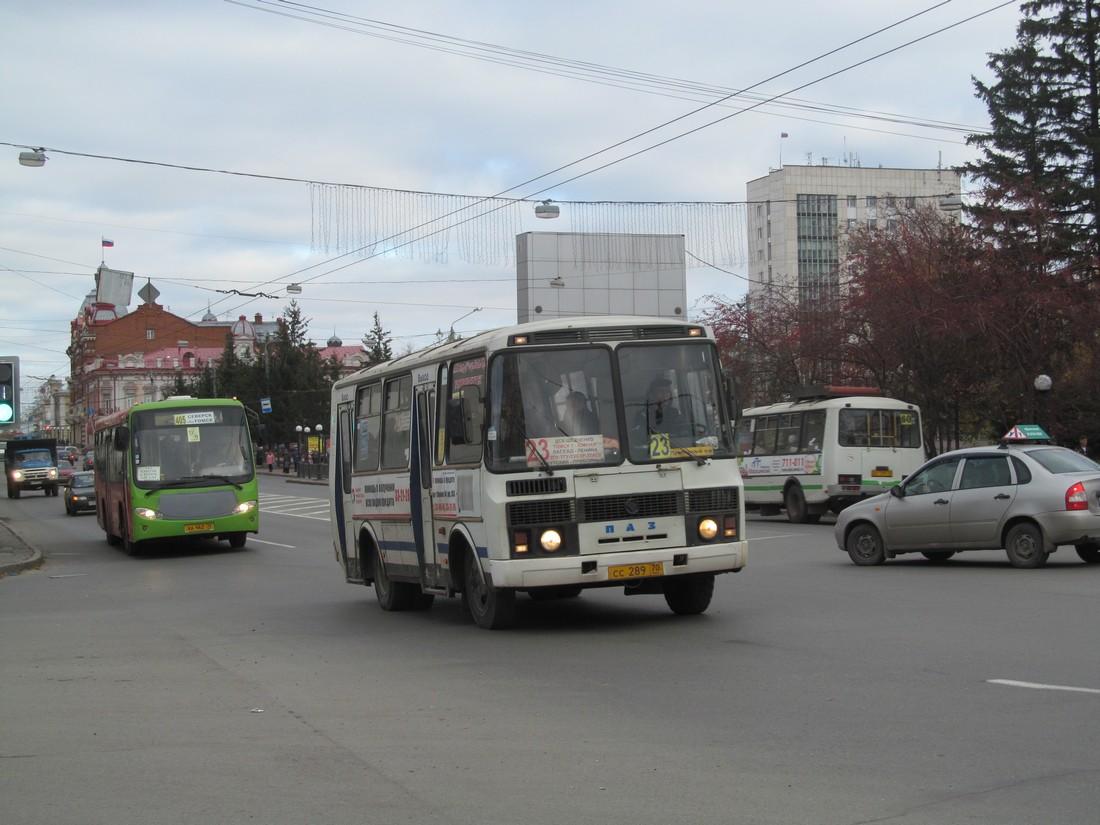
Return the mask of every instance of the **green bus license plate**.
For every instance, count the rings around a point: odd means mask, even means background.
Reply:
[[[201,532],[208,532],[214,529],[214,523],[200,523],[198,524],[189,524],[184,526],[184,533]]]
[[[623,580],[649,577],[662,576],[664,572],[664,562],[648,562],[639,564],[619,565],[608,567],[608,580]]]

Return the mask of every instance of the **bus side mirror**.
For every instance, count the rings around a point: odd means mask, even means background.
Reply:
[[[114,430],[113,439],[113,448],[118,451],[125,452],[129,444],[130,438],[130,431],[128,427],[124,426],[119,426]]]
[[[480,387],[468,386],[460,390],[458,396],[447,400],[447,427],[448,437],[451,444],[470,445],[479,443],[484,409],[480,394]]]

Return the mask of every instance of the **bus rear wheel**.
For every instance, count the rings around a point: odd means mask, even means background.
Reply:
[[[413,606],[414,597],[417,592],[411,584],[404,582],[394,582],[389,579],[385,569],[385,563],[380,552],[376,550],[372,555],[372,563],[373,583],[377,599],[380,606],[384,611],[392,612],[408,610]]]
[[[487,583],[474,550],[468,550],[464,555],[464,584],[462,598],[464,606],[476,624],[483,629],[504,629],[510,627],[514,621],[515,603],[515,591],[493,588]]]
[[[788,517],[790,522],[800,524],[809,523],[810,519],[804,493],[798,484],[792,484],[786,491],[784,495],[784,502]]]

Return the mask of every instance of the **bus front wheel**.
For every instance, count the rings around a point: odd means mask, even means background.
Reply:
[[[678,615],[697,615],[706,611],[712,599],[714,587],[714,574],[694,574],[673,577],[666,580],[663,585],[664,597],[669,608]]]
[[[464,584],[462,598],[464,606],[476,624],[483,629],[505,629],[513,624],[515,607],[515,591],[493,588],[486,581],[475,552],[469,549],[464,555]]]
[[[247,539],[247,532],[237,532],[230,535],[228,539],[230,547],[234,549],[240,549],[245,547]]]

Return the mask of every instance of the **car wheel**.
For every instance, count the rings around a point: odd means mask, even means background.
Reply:
[[[945,562],[954,556],[956,551],[926,551],[921,554],[929,561],[936,564],[943,563]]]
[[[230,547],[234,549],[240,549],[245,547],[247,539],[247,533],[242,531],[231,534],[228,539]]]
[[[885,547],[882,539],[877,529],[871,525],[865,523],[856,525],[849,533],[845,543],[846,549],[852,561],[858,566],[872,566],[882,564],[885,560]]]
[[[1092,544],[1077,544],[1075,549],[1079,557],[1088,564],[1100,564],[1100,545]]]
[[[789,521],[793,523],[803,524],[808,522],[808,518],[807,507],[804,494],[801,488],[798,484],[792,484],[787,490],[784,495],[784,501]]]
[[[1013,566],[1019,568],[1036,568],[1045,564],[1049,556],[1049,552],[1046,548],[1041,530],[1035,525],[1028,523],[1022,523],[1014,526],[1008,533],[1005,544],[1005,548],[1008,559]]]

